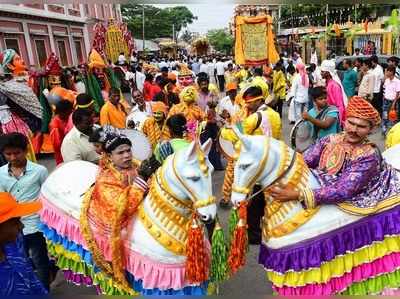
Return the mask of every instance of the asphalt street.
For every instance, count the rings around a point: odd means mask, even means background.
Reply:
[[[247,262],[244,268],[239,271],[236,275],[224,283],[220,287],[220,294],[226,296],[241,296],[245,297],[249,294],[260,295],[265,295],[272,294],[271,284],[267,282],[265,272],[261,266],[257,264],[258,256],[258,246],[251,246],[247,258]],[[51,293],[55,295],[91,295],[95,294],[94,289],[83,286],[78,286],[70,284],[65,281],[61,272],[59,272],[57,278],[53,283],[51,289]],[[221,189],[223,181],[224,173],[223,171],[214,172],[213,179],[213,187],[214,193],[219,200],[221,197]],[[39,162],[47,167],[51,172],[54,168],[55,164],[52,156],[41,156]],[[291,126],[288,123],[286,116],[284,116],[283,127],[283,135],[286,142],[288,143]],[[226,229],[229,210],[219,209],[218,214],[224,228]],[[371,136],[371,141],[375,142],[383,150],[383,138],[380,133],[376,133]]]

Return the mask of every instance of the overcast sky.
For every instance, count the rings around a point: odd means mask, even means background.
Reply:
[[[229,22],[232,20],[235,4],[220,4],[213,6],[209,4],[182,4],[178,5],[168,4],[157,4],[156,6],[164,8],[164,7],[181,6],[186,6],[198,19],[188,26],[188,29],[193,32],[198,32],[201,34],[205,34],[208,30],[213,29],[217,29],[224,28],[229,26]],[[214,0],[216,4],[219,0]]]

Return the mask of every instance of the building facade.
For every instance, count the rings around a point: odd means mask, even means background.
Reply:
[[[11,48],[16,50],[23,58],[27,66],[34,68],[38,68],[43,67],[48,56],[53,52],[60,58],[60,64],[64,66],[76,65],[87,61],[87,56],[90,51],[93,37],[94,36],[93,27],[97,22],[106,22],[111,18],[117,21],[122,21],[120,4],[10,4],[0,4],[0,50]]]

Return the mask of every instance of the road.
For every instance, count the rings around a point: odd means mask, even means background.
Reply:
[[[258,256],[258,246],[251,246],[247,258],[246,266],[233,277],[220,286],[220,294],[226,296],[244,297],[249,294],[256,295],[265,295],[272,294],[271,284],[267,282],[265,272],[261,266],[257,264]],[[94,289],[83,286],[77,286],[69,284],[64,280],[61,271],[52,285],[51,293],[55,295],[91,295],[95,294]],[[214,193],[219,200],[221,197],[221,187],[223,182],[224,172],[219,171],[214,173],[213,178],[213,187]],[[47,167],[50,171],[54,169],[55,164],[51,156],[40,157],[39,162]],[[284,116],[283,127],[283,135],[286,142],[288,143],[291,126],[288,124],[286,116]],[[219,209],[218,214],[224,228],[227,228],[228,210]],[[382,150],[384,142],[381,133],[376,133],[371,136],[371,141],[375,142]]]

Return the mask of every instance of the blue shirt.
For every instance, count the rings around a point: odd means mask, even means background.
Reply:
[[[44,295],[48,293],[36,276],[32,268],[31,264],[26,257],[23,246],[22,236],[20,235],[14,243],[10,243],[4,246],[3,250],[6,257],[4,261],[0,262],[0,296],[33,295]]]
[[[358,78],[357,72],[352,69],[348,69],[348,70],[344,72],[342,84],[347,97],[353,97],[355,94],[355,89],[357,85],[357,76]]]
[[[7,192],[13,195],[18,202],[32,202],[38,200],[41,187],[48,175],[47,169],[43,166],[32,162],[28,160],[26,166],[25,170],[21,176],[17,178],[11,173],[9,164],[0,167],[0,192]],[[28,216],[22,217],[21,220],[24,225],[23,233],[26,235],[38,232],[40,220],[38,214],[34,214]]]
[[[330,107],[325,109],[329,109],[328,112],[324,113],[323,119],[319,118],[321,120],[326,120],[327,117],[335,118],[335,122],[329,127],[325,129],[320,128],[320,129],[316,128],[314,124],[313,127],[314,130],[318,129],[317,135],[317,139],[327,136],[331,134],[335,134],[339,132],[339,123],[338,116],[339,118],[339,113],[337,109],[331,106]],[[315,107],[308,112],[308,113],[311,117],[316,118],[319,112],[317,111]]]

